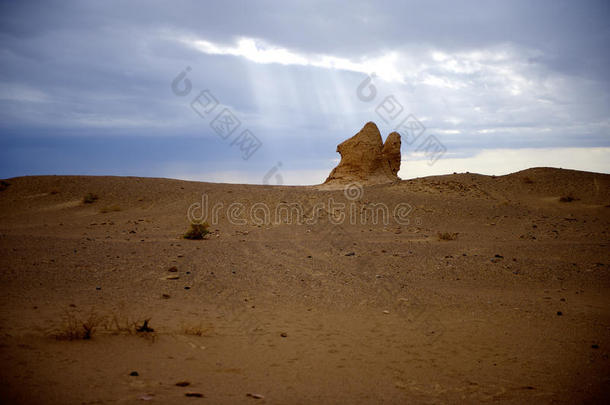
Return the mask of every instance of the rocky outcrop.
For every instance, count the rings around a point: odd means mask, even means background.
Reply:
[[[401,160],[401,138],[400,134],[396,132],[391,132],[388,136],[383,146],[382,150],[383,158],[388,161],[392,174],[396,176],[400,168]]]
[[[358,133],[337,146],[337,151],[341,156],[340,163],[331,172],[324,184],[345,184],[353,182],[358,182],[362,184],[375,184],[391,182],[399,180],[397,173],[400,167],[400,150],[401,142],[400,135],[396,132],[391,133],[384,144],[378,128],[373,122],[368,122]]]

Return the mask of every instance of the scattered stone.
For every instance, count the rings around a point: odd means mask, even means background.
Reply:
[[[166,293],[162,294],[162,298],[165,299],[169,299],[170,297],[170,295],[168,294],[164,294]]]
[[[146,394],[139,397],[140,400],[149,401],[153,399],[155,397],[152,395]]]
[[[185,290],[189,290],[191,288],[189,286],[185,286],[184,288]]]
[[[97,285],[96,290],[98,290],[98,291],[102,289],[99,285],[98,287]]]
[[[346,254],[344,255],[346,256],[355,256],[355,252],[350,252]]]
[[[599,349],[599,345],[597,344],[593,344],[592,343],[591,348],[595,349]]]
[[[128,375],[133,376],[139,376],[139,373],[137,371],[133,371]]]
[[[384,314],[389,314],[390,312],[388,310],[384,310],[383,313]]]
[[[186,395],[184,396],[189,397],[193,397],[202,398],[205,396],[201,393],[195,392],[188,392],[184,394]]]
[[[557,315],[560,316],[564,315],[563,314],[562,311],[557,311]]]
[[[247,392],[246,396],[249,397],[256,399],[264,399],[264,396],[260,394],[248,393]]]
[[[288,336],[286,332],[283,332],[279,335],[284,338]]]
[[[186,381],[182,381],[178,382],[174,385],[181,387],[185,387],[190,385],[190,382]]]
[[[170,275],[163,278],[166,280],[178,280],[180,277],[177,275]]]
[[[169,272],[177,272],[178,270],[176,266],[173,266],[169,268],[168,271]]]
[[[503,256],[499,254],[494,254],[496,255],[493,257],[497,258],[501,258],[499,259],[505,258]]]

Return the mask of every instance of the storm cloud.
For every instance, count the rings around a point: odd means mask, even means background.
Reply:
[[[528,167],[550,164],[577,169],[610,172],[610,45],[610,5],[606,2],[520,1],[270,2],[45,1],[41,2],[2,2],[0,12],[0,177],[34,174],[117,174],[260,183],[271,168],[278,167],[286,184],[309,184],[320,182],[336,161],[335,144],[357,132],[366,121],[376,121],[384,135],[399,127],[404,118],[412,116],[426,129],[420,140],[403,144],[402,178],[463,170],[500,174]],[[212,120],[225,107],[241,125],[226,137],[213,128]],[[194,110],[191,103],[204,89],[219,105],[209,117]],[[440,142],[443,153],[431,159],[420,146],[429,135]],[[171,84],[182,71],[192,86],[187,95],[177,95]],[[249,157],[239,138],[245,129],[261,143]],[[363,83],[376,95],[362,98]]]

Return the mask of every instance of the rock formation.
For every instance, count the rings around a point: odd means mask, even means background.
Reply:
[[[331,172],[324,184],[345,184],[353,182],[358,182],[362,184],[372,184],[385,183],[399,180],[397,173],[400,169],[401,155],[400,149],[401,145],[400,135],[396,132],[391,133],[384,144],[378,128],[373,122],[368,122],[358,133],[337,146],[337,151],[341,156],[340,163]]]
[[[397,132],[391,132],[388,136],[383,146],[382,150],[383,158],[388,161],[392,174],[396,176],[400,168],[401,160],[401,135]]]

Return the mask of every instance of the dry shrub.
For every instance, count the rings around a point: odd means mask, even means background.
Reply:
[[[208,229],[210,225],[206,222],[202,223],[191,223],[190,228],[183,236],[183,238],[193,240],[202,240],[210,232]]]
[[[93,336],[97,329],[104,322],[104,317],[100,317],[93,311],[87,316],[83,318],[76,311],[66,311],[62,318],[62,322],[60,327],[53,331],[52,335],[58,340],[90,340]]]
[[[213,329],[213,326],[205,326],[201,323],[196,324],[192,325],[187,325],[183,324],[181,329],[183,333],[187,335],[200,336],[208,336],[212,333]]]
[[[561,202],[566,203],[574,201],[578,199],[571,194],[568,194],[568,195],[560,197],[559,200]]]
[[[77,310],[67,310],[61,318],[61,323],[58,328],[52,330],[51,335],[58,340],[89,340],[100,330],[116,335],[136,335],[150,338],[154,341],[156,337],[154,330],[150,325],[150,318],[147,318],[142,321],[133,320],[128,316],[124,315],[121,310],[110,315],[101,316],[92,310],[87,316],[82,316]]]
[[[89,204],[93,203],[99,199],[98,195],[97,195],[93,193],[87,193],[83,198],[83,203],[85,204]]]
[[[439,232],[438,235],[438,239],[442,241],[447,241],[456,240],[458,235],[458,233],[443,232]]]

